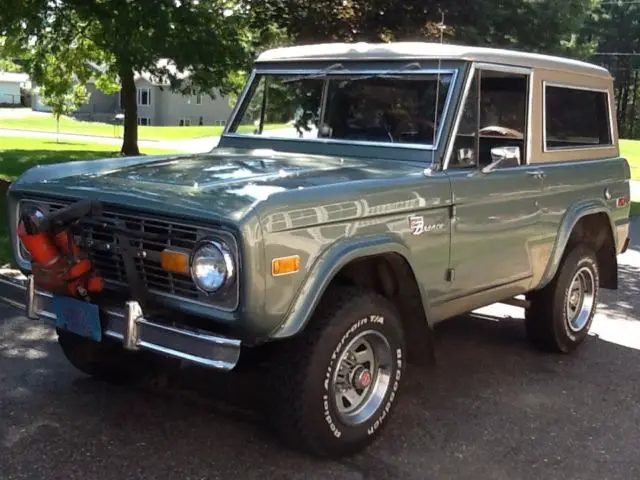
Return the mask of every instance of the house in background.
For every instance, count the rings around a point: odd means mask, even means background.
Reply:
[[[232,109],[229,103],[229,99],[218,94],[213,98],[206,94],[183,95],[180,93],[171,91],[168,83],[159,82],[147,75],[137,75],[135,80],[137,89],[138,123],[144,125],[184,126],[201,125],[224,125],[229,117]]]
[[[221,125],[225,124],[232,110],[229,104],[229,99],[218,94],[213,98],[207,94],[184,95],[180,93],[171,91],[169,83],[158,80],[146,73],[138,73],[135,77],[139,125],[170,126]],[[89,97],[88,102],[75,112],[74,117],[82,120],[114,123],[117,114],[122,113],[120,106],[120,92],[111,95],[107,95],[96,87],[94,80],[90,80],[86,86]],[[34,92],[32,104],[32,109],[40,111],[50,111],[47,106],[43,104],[39,96]],[[171,68],[167,60],[162,60],[162,67]]]
[[[22,101],[22,88],[26,88],[29,81],[29,76],[24,73],[5,72],[0,71],[0,105],[20,105]]]

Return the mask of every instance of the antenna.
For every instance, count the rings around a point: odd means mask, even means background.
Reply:
[[[436,88],[436,97],[434,117],[434,124],[432,145],[435,146],[436,142],[436,135],[439,130],[438,125],[439,98],[440,90],[441,71],[442,61],[442,57],[440,54],[438,57],[437,81]],[[440,45],[444,44],[443,43],[443,38],[445,27],[446,29],[444,22],[445,18],[445,14],[440,9],[441,17],[441,21],[438,26],[440,31]]]

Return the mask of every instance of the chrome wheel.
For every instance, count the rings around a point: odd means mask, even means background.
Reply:
[[[392,355],[389,343],[383,335],[376,331],[368,330],[359,334],[348,344],[338,361],[333,376],[333,387],[335,407],[339,417],[345,424],[356,425],[365,422],[373,416],[381,405],[390,385],[392,365]]]
[[[596,286],[594,276],[591,270],[586,267],[582,267],[576,273],[571,281],[568,293],[566,297],[566,316],[569,328],[574,332],[578,332],[584,328],[588,322],[594,307]]]

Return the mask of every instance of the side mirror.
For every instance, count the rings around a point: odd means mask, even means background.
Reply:
[[[503,147],[495,147],[491,149],[491,154],[492,162],[488,165],[482,168],[482,173],[489,173],[501,167],[515,167],[520,166],[521,162],[520,153],[520,149],[516,146],[507,146]]]

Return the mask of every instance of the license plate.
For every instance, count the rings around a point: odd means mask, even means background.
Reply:
[[[93,304],[68,297],[60,296],[54,296],[52,299],[53,310],[56,315],[56,327],[96,341],[100,342],[102,338],[102,329],[100,320],[98,307]]]

